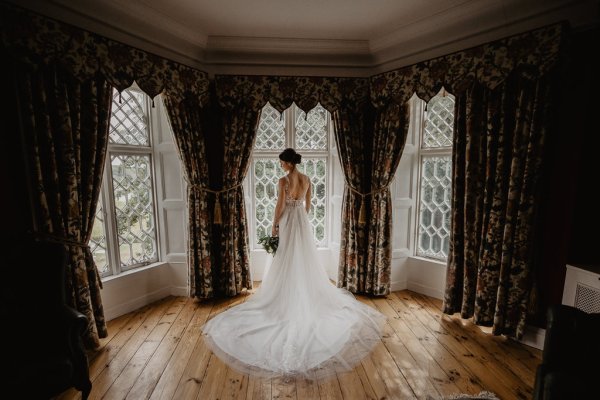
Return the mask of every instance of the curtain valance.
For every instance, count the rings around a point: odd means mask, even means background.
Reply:
[[[215,80],[217,97],[220,105],[227,109],[233,109],[243,102],[247,106],[256,111],[260,110],[268,102],[281,113],[294,103],[306,113],[319,103],[330,112],[337,110],[341,104],[357,106],[369,100],[369,80],[365,78],[304,77],[266,76],[250,76],[216,75]]]
[[[207,103],[209,82],[207,73],[166,59],[67,24],[59,22],[23,9],[3,3],[0,7],[0,38],[2,47],[19,60],[21,66],[28,66],[34,69],[50,64],[56,64],[67,70],[71,76],[80,81],[86,81],[99,74],[105,77],[109,84],[121,91],[129,87],[135,81],[142,90],[152,98],[163,92],[176,99],[182,99],[191,96],[196,97],[202,106]]]
[[[559,58],[559,51],[566,24],[559,23],[454,53],[374,76],[370,78],[371,100],[376,107],[380,107],[390,102],[405,104],[415,92],[421,99],[428,101],[439,92],[442,86],[454,94],[464,91],[472,82],[476,81],[493,90],[512,73],[517,72],[526,78],[536,79],[549,71]]]

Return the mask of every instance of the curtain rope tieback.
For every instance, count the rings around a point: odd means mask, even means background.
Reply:
[[[218,190],[213,190],[202,186],[197,184],[195,185],[190,185],[189,188],[194,188],[206,192],[215,194],[215,204],[213,218],[213,224],[220,225],[222,224],[222,213],[220,201],[220,194],[234,190],[243,185],[243,183],[238,184],[231,187]]]
[[[66,238],[49,233],[37,232],[33,232],[29,231],[28,233],[36,240],[42,240],[47,242],[60,244],[68,246],[77,247],[82,248],[86,257],[88,262],[93,266],[93,270],[100,289],[102,289],[103,285],[100,274],[93,258],[92,250],[89,244]],[[86,268],[90,265],[86,265]]]
[[[35,240],[41,240],[53,243],[61,244],[76,247],[80,247],[85,250],[90,248],[89,244],[66,238],[49,233],[35,232],[31,232],[31,234]]]
[[[359,213],[358,221],[359,225],[366,225],[366,212],[365,197],[369,196],[369,195],[377,193],[382,192],[388,189],[390,185],[387,185],[381,188],[365,193],[359,191],[352,186],[347,182],[345,183],[348,189],[361,197],[361,203]]]

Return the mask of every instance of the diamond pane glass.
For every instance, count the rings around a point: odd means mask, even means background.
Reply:
[[[144,93],[131,89],[124,90],[121,94],[115,89],[113,89],[113,94],[110,123],[110,143],[143,146],[150,146],[150,141],[148,123],[148,113],[146,97]]]
[[[127,267],[157,261],[156,226],[155,222],[150,155],[111,155],[112,174],[118,239],[119,245],[120,263],[122,267]]]
[[[295,124],[296,132],[295,145],[297,149],[322,150],[327,150],[327,122],[328,112],[319,103],[317,106],[308,112],[308,115],[303,111],[296,107],[297,111],[296,126]]]
[[[327,192],[326,188],[327,166],[327,159],[315,157],[313,158],[303,158],[302,163],[298,165],[298,170],[304,173],[310,178],[311,184],[311,209],[308,216],[313,228],[314,236],[317,245],[324,246],[326,243],[326,204]]]
[[[277,186],[279,178],[285,174],[277,158],[254,158],[253,163],[253,172],[255,180],[255,212],[256,234],[257,239],[271,234],[272,225],[277,198]]]
[[[425,122],[425,130],[423,140],[423,148],[432,148],[452,146],[455,98],[451,95],[446,93],[443,95],[435,95],[430,101],[427,106]]]
[[[421,167],[422,174],[420,191],[419,220],[419,228],[417,250],[417,256],[429,257],[443,260],[447,259],[449,247],[450,223],[450,210],[452,171],[451,156],[436,156],[434,157],[423,157]]]
[[[259,122],[255,144],[255,149],[262,150],[283,150],[285,146],[285,118],[274,108],[268,103],[262,108],[262,110]]]
[[[102,198],[100,197],[98,204],[89,245],[93,256],[94,261],[101,276],[105,276],[110,274],[110,271],[108,259],[104,219]]]

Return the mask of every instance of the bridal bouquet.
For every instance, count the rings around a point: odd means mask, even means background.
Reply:
[[[270,236],[266,235],[268,236],[264,236],[259,239],[258,243],[262,245],[266,252],[270,254],[275,254],[278,246],[279,238],[278,236]]]

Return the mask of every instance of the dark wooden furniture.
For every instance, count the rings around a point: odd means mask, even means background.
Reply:
[[[4,238],[2,242],[2,268],[0,286],[0,320],[2,324],[0,331],[0,359],[6,372],[1,374],[0,397],[7,398],[49,399],[72,387],[76,388],[82,392],[82,398],[86,399],[91,389],[87,356],[81,340],[81,333],[87,328],[88,320],[84,315],[67,305],[65,287],[66,248],[61,244],[25,239]]]
[[[588,399],[599,398],[598,379],[600,379],[600,314],[589,314],[569,305],[556,305],[549,308],[542,361],[537,370],[534,391],[534,400],[581,399]]]

